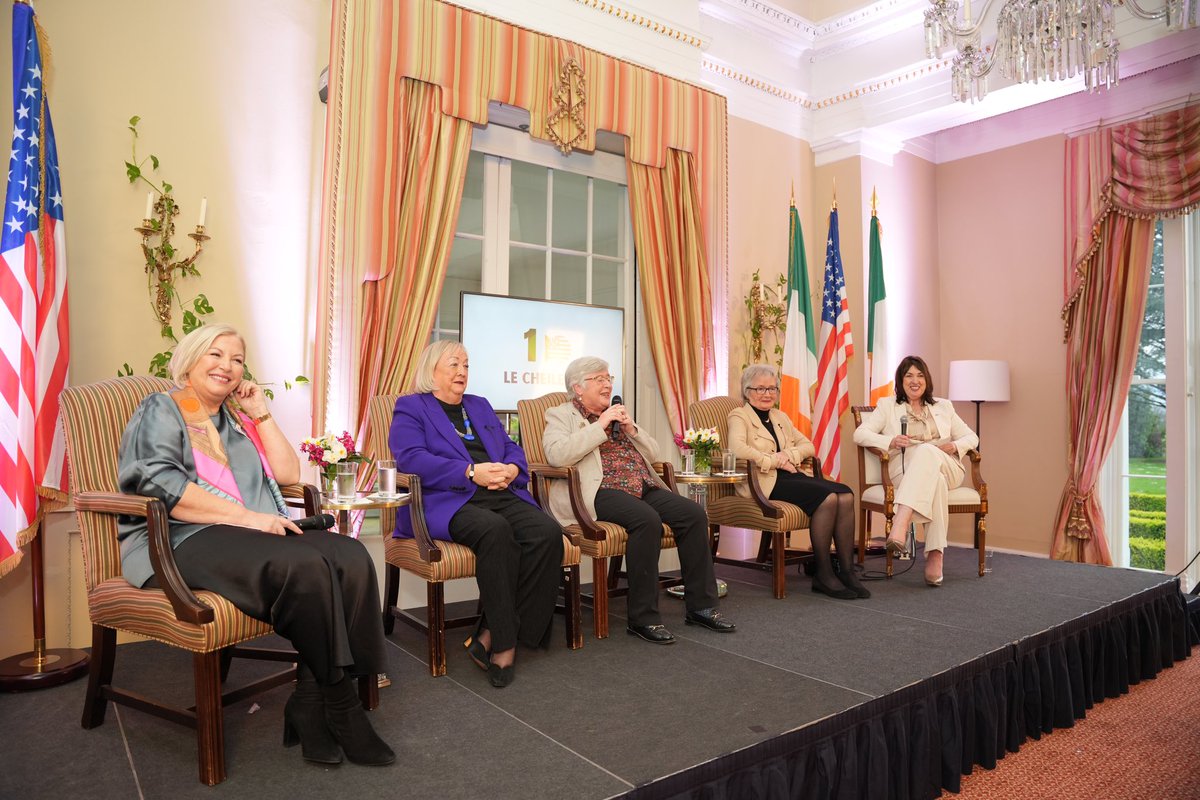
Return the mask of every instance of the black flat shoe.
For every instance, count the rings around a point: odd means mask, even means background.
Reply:
[[[695,611],[688,611],[685,615],[685,623],[689,625],[700,625],[716,632],[728,633],[736,630],[736,625],[728,620],[715,608],[708,608]]]
[[[490,663],[487,669],[489,681],[494,688],[504,688],[511,684],[515,679],[515,665],[510,665],[506,667],[500,667],[494,663]]]
[[[472,661],[482,670],[488,671],[490,664],[490,654],[475,634],[464,641],[463,645]]]
[[[665,626],[661,624],[639,626],[639,625],[628,624],[627,627],[627,633],[634,635],[646,641],[656,644],[667,645],[675,643],[675,638]]]
[[[857,580],[847,581],[843,576],[842,581],[847,590],[854,592],[857,598],[862,599],[870,599],[871,593],[862,583]]]
[[[855,590],[845,588],[837,589],[832,588],[820,582],[818,579],[814,578],[812,584],[812,591],[816,593],[821,593],[836,599],[846,599],[844,600],[857,599],[859,596]]]

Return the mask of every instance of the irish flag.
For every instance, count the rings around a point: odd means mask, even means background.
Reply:
[[[805,250],[800,220],[793,200],[790,210],[787,318],[782,366],[780,406],[800,432],[812,439],[812,390],[817,376],[816,343],[811,312],[809,288]]]
[[[869,405],[876,406],[880,398],[892,395],[894,391],[893,380],[894,365],[888,355],[886,297],[881,250],[880,227],[875,208],[875,198],[873,192],[870,231],[869,258],[868,323],[868,340],[867,344],[869,376]]]

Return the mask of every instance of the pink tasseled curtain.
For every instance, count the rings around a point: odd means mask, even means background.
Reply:
[[[1051,556],[1057,559],[1109,565],[1112,561],[1106,539],[1101,507],[1095,493],[1098,475],[1111,447],[1130,388],[1144,313],[1156,218],[1187,213],[1200,205],[1200,104],[1070,139],[1066,142],[1066,258],[1068,298],[1063,310],[1068,354],[1067,376],[1069,477],[1060,501]]]

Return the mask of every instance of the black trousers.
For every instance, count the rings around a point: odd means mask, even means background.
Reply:
[[[448,528],[452,540],[471,549],[476,556],[476,579],[483,611],[481,626],[491,631],[491,649],[496,652],[507,650],[519,643],[529,647],[545,647],[550,637],[563,557],[563,531],[558,523],[539,509],[508,491],[485,491],[478,492],[450,520]]]
[[[708,538],[708,521],[704,510],[696,503],[668,490],[655,487],[646,490],[640,499],[620,490],[599,489],[594,500],[597,519],[622,525],[629,532],[625,556],[628,578],[627,615],[630,624],[642,626],[662,623],[658,608],[658,570],[663,523],[669,526],[676,540],[684,585],[686,610],[694,611],[717,606],[717,590]],[[605,576],[594,576],[596,586],[604,586]]]
[[[387,671],[379,589],[374,564],[365,547],[358,540],[325,531],[310,531],[300,535],[279,536],[237,526],[215,525],[193,534],[174,549],[175,560],[188,587],[218,592],[246,615],[272,625],[277,633],[291,642],[303,662],[322,685],[338,683],[346,673],[367,674]],[[156,577],[145,585],[156,585]]]

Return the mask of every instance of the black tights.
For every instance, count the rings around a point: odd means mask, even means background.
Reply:
[[[853,573],[853,563],[855,520],[854,495],[849,493],[830,493],[811,516],[810,535],[815,559],[816,571],[813,579],[828,587],[837,588],[837,581],[833,571],[830,551],[832,543],[836,543],[840,572],[841,583],[848,587],[861,585]]]

